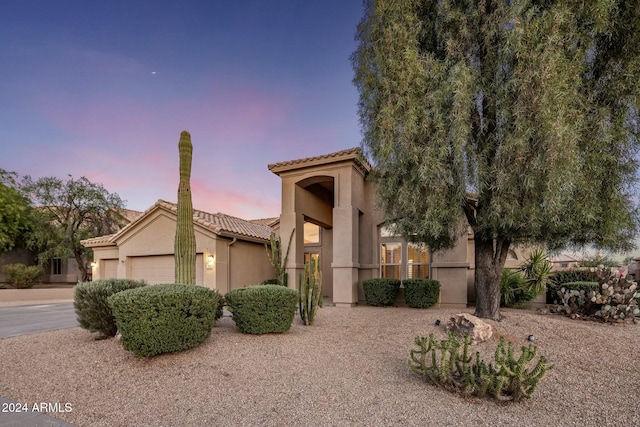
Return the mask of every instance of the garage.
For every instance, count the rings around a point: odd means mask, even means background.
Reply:
[[[102,262],[102,266],[104,274],[102,276],[103,278],[108,279],[117,278],[118,259],[104,259]]]
[[[130,264],[131,278],[137,280],[144,280],[149,284],[174,283],[175,279],[175,262],[174,255],[157,255],[155,256],[149,256],[131,257],[129,260]],[[196,254],[196,285],[203,285],[203,275],[204,271],[203,258],[203,253]]]

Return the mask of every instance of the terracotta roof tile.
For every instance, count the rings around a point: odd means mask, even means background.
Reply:
[[[362,154],[361,148],[357,147],[351,148],[332,153],[322,155],[318,156],[285,161],[271,164],[268,165],[268,169],[273,171],[273,169],[289,166],[299,165],[302,166],[306,163],[316,162],[320,160],[326,160],[330,161],[332,159],[343,156],[356,156],[360,157]],[[367,161],[363,156],[361,159],[361,161],[369,170],[371,167]]]
[[[265,218],[249,220],[249,221],[253,223],[270,227],[272,227],[279,222],[280,218],[278,217],[272,217],[268,218]]]
[[[111,242],[111,238],[116,235],[114,234],[110,234],[108,235],[107,235],[81,240],[81,244],[86,247],[100,246],[104,246],[108,243],[112,243],[112,246],[116,244]]]
[[[217,234],[228,234],[242,236],[253,239],[268,241],[273,229],[266,225],[246,220],[221,213],[214,214],[194,209],[193,216],[194,222],[207,229]],[[111,242],[124,232],[135,225],[140,220],[149,212],[157,207],[160,207],[177,215],[177,204],[162,200],[158,200],[155,204],[133,222],[125,227],[119,232],[111,237]]]

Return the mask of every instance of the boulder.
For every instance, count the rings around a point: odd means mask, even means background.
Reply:
[[[467,313],[461,313],[451,317],[447,323],[446,328],[447,331],[451,331],[462,337],[468,334],[474,345],[488,340],[492,335],[492,326],[477,317]]]

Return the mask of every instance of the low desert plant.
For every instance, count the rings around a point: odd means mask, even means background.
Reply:
[[[14,264],[8,264],[3,267],[3,272],[9,286],[18,289],[25,289],[32,288],[35,284],[40,282],[44,274],[43,270],[38,266],[27,266],[24,264],[16,263]]]
[[[195,347],[205,341],[211,334],[219,299],[217,293],[213,290],[202,286],[179,284],[162,284],[119,292],[108,299],[113,311],[124,348],[138,356],[151,356],[164,353],[177,352]]]
[[[408,279],[403,281],[405,302],[407,306],[414,308],[428,308],[433,306],[438,303],[440,292],[440,281],[429,279]]]
[[[81,282],[76,285],[74,291],[74,306],[78,322],[82,328],[86,329],[91,332],[96,332],[100,333],[100,338],[115,336],[117,332],[116,322],[111,307],[108,302],[108,297],[122,291],[142,287],[146,285],[145,281],[140,281],[125,279],[108,279],[104,280],[98,280],[91,282]]]
[[[501,305],[509,307],[516,307],[526,305],[526,303],[532,300],[538,295],[544,293],[548,286],[552,283],[551,276],[552,265],[544,251],[540,249],[533,250],[519,267],[514,270],[507,268],[504,269],[501,281]]]
[[[367,304],[374,306],[389,306],[395,303],[400,285],[400,280],[385,278],[374,278],[374,279],[363,280],[363,288]]]
[[[299,299],[298,291],[279,285],[258,285],[244,288],[240,288],[229,291],[225,296],[226,303],[238,330],[243,333],[252,334],[279,333],[286,332],[291,328]]]
[[[299,280],[299,310],[301,319],[304,325],[312,325],[318,308],[322,306],[322,288],[321,273],[318,273],[318,277],[316,277],[316,260],[311,258],[311,262],[306,262],[303,275],[300,275]]]
[[[484,396],[488,394],[501,401],[518,401],[532,396],[539,382],[552,366],[548,365],[545,357],[541,356],[533,368],[528,366],[536,356],[538,348],[531,343],[528,347],[522,346],[520,356],[516,357],[512,343],[505,344],[505,340],[501,336],[492,364],[485,364],[477,351],[474,359],[468,352],[472,341],[467,334],[462,342],[450,331],[447,339],[437,341],[432,333],[428,337],[416,337],[415,342],[419,349],[410,351],[409,365],[413,372],[424,378],[428,382],[467,395]]]
[[[536,289],[528,285],[526,278],[520,273],[509,268],[504,268],[500,286],[501,294],[501,306],[510,307],[515,307],[523,305],[532,300],[537,296]]]

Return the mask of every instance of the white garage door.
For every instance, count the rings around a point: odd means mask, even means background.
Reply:
[[[131,278],[137,280],[145,280],[148,284],[174,283],[175,279],[175,262],[174,255],[162,255],[156,256],[134,257],[130,258],[131,266]],[[196,285],[203,285],[203,274],[204,270],[203,261],[203,254],[196,254]]]
[[[103,269],[103,273],[101,276],[102,278],[107,279],[117,278],[118,259],[106,259],[102,261]]]

